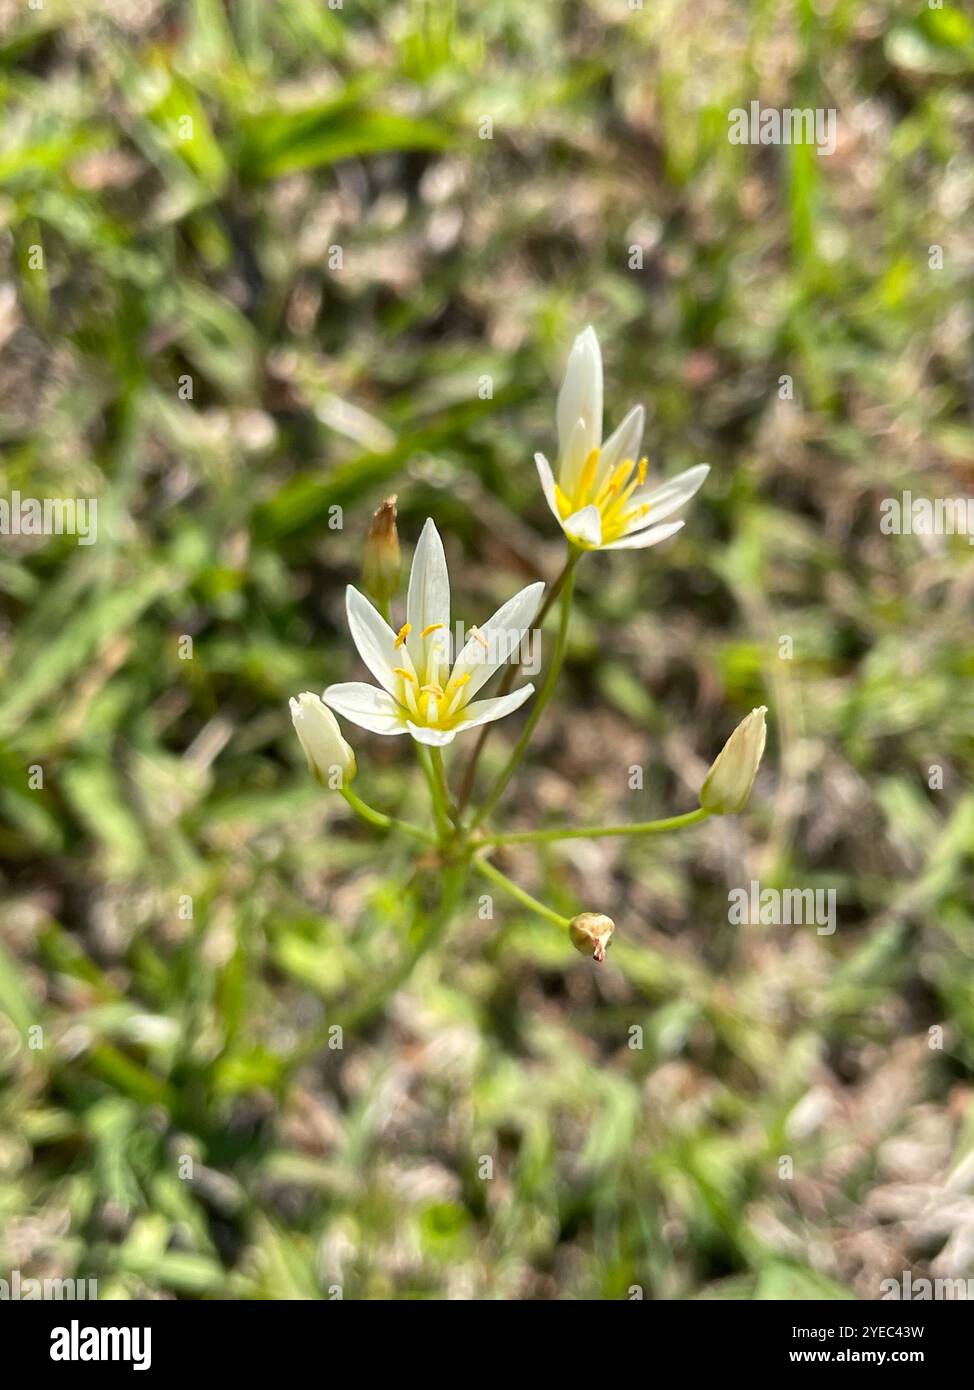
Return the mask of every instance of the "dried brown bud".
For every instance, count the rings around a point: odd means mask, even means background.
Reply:
[[[364,548],[363,563],[363,586],[367,594],[383,609],[398,590],[401,570],[401,555],[396,521],[397,517],[397,499],[395,495],[386,499],[374,513]]]
[[[572,943],[576,949],[583,954],[592,956],[597,963],[604,961],[607,947],[610,943],[615,928],[612,919],[601,913],[587,912],[578,915],[572,919],[569,930]]]

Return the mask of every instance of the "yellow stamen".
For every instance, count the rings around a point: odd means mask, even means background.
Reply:
[[[585,504],[585,500],[594,483],[600,456],[599,448],[593,448],[587,457],[580,476],[576,497],[579,508]]]
[[[633,460],[625,460],[616,467],[600,493],[595,500],[595,504],[600,507],[604,506],[619,489],[627,479],[633,467]]]
[[[422,693],[426,693],[431,694],[438,699],[444,698],[444,692],[440,685],[436,683],[429,683],[420,687]]]
[[[646,479],[648,466],[648,459],[644,457],[640,459],[638,466],[637,479],[639,485],[644,484]]]
[[[444,627],[444,623],[433,623],[422,630],[420,636],[424,639],[434,632]]]
[[[620,518],[620,523],[623,527],[628,526],[632,522],[639,519],[652,510],[650,504],[644,504],[631,510]]]
[[[395,674],[399,675],[406,680],[414,684],[416,683],[416,677],[409,671],[401,667],[397,667],[392,669]]]
[[[560,517],[564,519],[571,515],[573,510],[571,501],[567,495],[556,482],[555,487],[555,495]]]
[[[620,494],[602,508],[603,536],[603,541],[609,539],[612,531],[612,539],[616,538],[616,532],[619,527],[624,525],[628,519],[635,515],[643,515],[642,511],[631,511],[626,514],[627,503],[639,484],[639,474],[637,473]]]
[[[412,628],[411,624],[407,622],[400,629],[395,639],[394,646],[397,649],[403,645]]]
[[[464,673],[451,679],[447,686],[447,690],[455,690],[460,688],[469,682],[471,678],[470,673]]]

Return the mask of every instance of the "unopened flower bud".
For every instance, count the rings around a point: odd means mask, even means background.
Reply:
[[[700,793],[700,806],[711,814],[723,815],[739,813],[747,803],[764,750],[766,739],[765,715],[767,706],[753,710],[735,729],[711,767]]]
[[[399,589],[401,562],[400,548],[396,521],[397,513],[396,496],[391,496],[384,501],[374,513],[364,548],[362,576],[364,588],[369,596],[383,609]]]
[[[312,774],[321,785],[329,789],[339,789],[351,781],[356,771],[355,757],[352,749],[342,736],[336,718],[317,695],[306,692],[289,701],[292,721]]]
[[[607,947],[610,943],[614,930],[614,924],[611,918],[602,913],[586,912],[575,916],[571,921],[569,929],[571,942],[577,951],[592,957],[598,962],[604,961]]]

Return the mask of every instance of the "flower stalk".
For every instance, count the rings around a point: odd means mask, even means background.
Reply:
[[[442,774],[442,764],[438,777],[431,750],[418,744],[417,750],[418,758],[427,782],[434,822],[437,830],[437,843],[445,845],[452,835],[453,824],[449,810],[449,797]]]
[[[684,814],[652,821],[609,826],[564,827],[481,835],[475,840],[477,845],[501,846],[515,844],[544,843],[576,839],[594,839],[625,836],[632,837],[660,834],[687,828],[706,819],[712,813],[699,806],[693,811]]]
[[[437,845],[437,837],[427,830],[412,823],[379,811],[366,803],[348,786],[341,788],[341,794],[354,812],[364,821],[380,829],[387,830],[398,830],[407,835],[431,845]]]
[[[509,878],[488,859],[477,855],[471,861],[476,871],[489,880],[524,906],[554,925],[567,930],[571,924],[571,920],[542,903]]]
[[[472,795],[475,783],[477,766],[485,745],[493,729],[493,724],[485,724],[479,731],[462,779],[457,799],[458,812],[462,815]],[[573,570],[578,557],[570,545],[566,561],[556,580],[549,586],[535,620],[536,626],[540,630],[549,611],[561,593],[564,585]],[[497,689],[498,696],[506,695],[511,688],[519,670],[518,662],[511,662]]]
[[[536,726],[553,693],[563,665],[566,651],[574,586],[574,570],[582,552],[573,549],[566,567],[566,575],[561,595],[559,628],[555,646],[545,683],[533,706],[524,728],[506,764],[480,808],[474,815],[469,826],[470,831],[475,830],[489,817],[519,765]]]

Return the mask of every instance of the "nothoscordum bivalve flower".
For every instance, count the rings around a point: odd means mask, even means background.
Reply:
[[[364,548],[362,574],[363,586],[366,592],[383,609],[398,592],[401,566],[401,558],[397,527],[397,496],[390,496],[374,512]]]
[[[323,692],[324,701],[340,714],[372,732],[389,735],[411,734],[420,743],[442,746],[452,741],[457,733],[497,719],[519,707],[534,692],[531,684],[494,699],[472,700],[473,696],[514,652],[536,616],[544,587],[540,582],[529,585],[501,607],[480,629],[475,628],[450,668],[450,585],[442,543],[432,519],[426,521],[413,560],[407,593],[406,620],[398,632],[393,631],[368,600],[351,585],[347,590],[347,612],[350,631],[360,656],[382,688],[359,682],[332,685]]]
[[[644,425],[644,407],[635,405],[607,441],[602,444],[603,380],[601,353],[595,331],[589,325],[575,340],[557,402],[558,461],[557,480],[544,454],[534,455],[547,503],[570,541],[585,550],[644,548],[666,540],[683,526],[683,521],[665,521],[692,498],[708,475],[709,465],[700,464],[659,485],[646,486],[647,460],[638,456]]]
[[[569,930],[571,941],[576,950],[591,957],[597,962],[603,962],[615,928],[612,919],[601,913],[587,912],[578,915],[571,920]]]
[[[739,813],[747,803],[764,750],[766,739],[765,706],[753,710],[735,729],[711,767],[700,793],[700,806],[711,814],[721,815]]]
[[[337,720],[316,694],[307,692],[289,700],[292,721],[312,774],[321,785],[336,791],[351,782],[356,773],[356,760],[352,749],[342,736]]]

